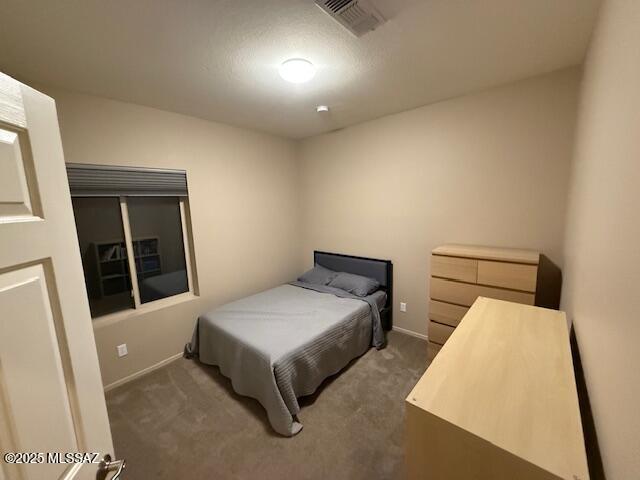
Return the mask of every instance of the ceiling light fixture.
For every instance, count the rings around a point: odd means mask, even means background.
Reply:
[[[322,113],[329,112],[329,107],[326,105],[319,105],[316,107],[316,111],[319,113]]]
[[[279,69],[280,76],[285,80],[292,83],[304,83],[312,79],[316,72],[315,66],[310,62],[304,59],[294,58],[295,59],[290,59],[282,63]]]

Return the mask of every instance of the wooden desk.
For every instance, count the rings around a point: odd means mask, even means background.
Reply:
[[[589,479],[566,318],[563,312],[481,297],[473,305],[406,400],[406,432],[407,468],[410,479],[449,480],[509,480],[558,479],[585,480]]]

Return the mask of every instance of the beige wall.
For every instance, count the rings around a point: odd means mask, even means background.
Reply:
[[[566,195],[572,149],[580,71],[570,69],[477,94],[451,100],[390,116],[303,141],[299,145],[302,239],[301,266],[309,267],[314,249],[391,259],[394,263],[395,285],[394,325],[423,335],[427,330],[427,306],[430,251],[439,244],[450,242],[537,248],[561,267]],[[408,303],[408,313],[399,313],[400,301]]]
[[[605,471],[609,480],[640,479],[640,375],[638,371],[640,335],[640,3],[636,0],[610,0],[605,2],[586,65],[570,194],[568,222],[565,249],[566,265],[563,307],[573,319]]]
[[[179,353],[190,336],[197,315],[217,305],[292,279],[298,272],[295,252],[298,247],[297,211],[298,195],[294,143],[280,138],[139,106],[50,89],[43,90],[56,99],[66,161],[73,162],[179,168],[187,170],[194,241],[200,297],[149,313],[97,323],[95,331],[103,379],[105,386]],[[116,345],[128,343],[129,355],[120,359],[116,356]]]

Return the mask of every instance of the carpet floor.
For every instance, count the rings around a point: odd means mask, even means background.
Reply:
[[[106,393],[107,403],[117,458],[127,458],[127,467],[123,480],[164,479],[288,479],[398,479],[404,476],[403,434],[404,430],[404,399],[427,367],[426,342],[394,331],[388,333],[388,347],[380,352],[373,349],[349,364],[342,372],[326,380],[313,395],[301,399],[299,418],[304,427],[301,433],[291,438],[282,437],[272,430],[262,407],[256,400],[236,394],[232,389],[230,381],[215,368],[191,360],[179,359],[147,375]]]

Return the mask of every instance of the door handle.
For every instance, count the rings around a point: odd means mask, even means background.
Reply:
[[[115,472],[114,476],[109,480],[121,480],[120,476],[125,468],[126,466],[126,459],[118,460],[112,460],[111,454],[106,454],[101,461],[98,467],[97,475],[96,476],[96,480],[106,480],[108,473]]]

